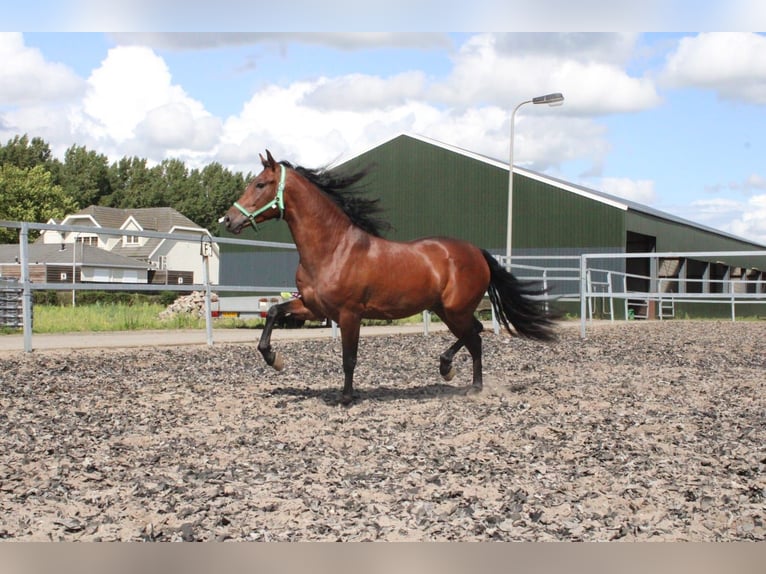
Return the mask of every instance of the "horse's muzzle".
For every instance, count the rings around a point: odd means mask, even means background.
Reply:
[[[223,223],[227,231],[238,235],[247,224],[248,220],[240,214],[236,212],[232,214],[230,209],[223,217],[219,219],[219,223]]]

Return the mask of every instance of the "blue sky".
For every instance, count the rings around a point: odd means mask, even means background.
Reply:
[[[524,100],[550,92],[562,92],[567,100],[559,107],[524,105],[515,116],[514,164],[622,196],[766,245],[766,35],[744,32],[465,33],[428,32],[368,33],[271,33],[57,32],[44,30],[36,33],[0,32],[0,141],[25,133],[46,139],[59,157],[72,144],[84,145],[115,159],[132,154],[155,161],[177,156],[193,167],[216,161],[242,172],[258,171],[258,154],[267,147],[279,158],[314,167],[348,157],[403,132],[414,133],[508,161],[510,109]]]

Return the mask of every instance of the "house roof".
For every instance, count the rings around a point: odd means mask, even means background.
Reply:
[[[92,246],[71,243],[59,244],[49,244],[35,243],[28,246],[28,254],[30,263],[42,263],[56,265],[73,265],[73,259],[76,265],[92,267],[99,266],[105,266],[116,268],[146,269],[147,265],[135,259],[123,256]],[[0,245],[0,264],[15,264],[19,255],[19,246],[15,244]]]
[[[575,184],[534,171],[514,166],[514,173],[530,178],[616,208],[645,214],[672,222],[693,227],[722,236],[763,248],[765,247],[750,240],[670,214],[636,202],[587,187]],[[361,155],[401,137],[406,137],[459,154],[502,169],[509,170],[509,165],[507,161],[503,161],[420,135],[408,133],[403,133],[376,145],[355,155]]]
[[[187,232],[196,230],[206,233],[204,229],[176,210],[168,207],[124,209],[92,205],[66,217],[61,223],[75,225],[93,225],[98,228],[123,229],[131,219],[144,231],[155,231],[163,233],[169,233],[176,229],[182,229]],[[110,253],[146,261],[164,240],[159,238],[148,238],[142,245],[124,245],[120,243],[110,250]]]
[[[92,218],[100,227],[120,229],[127,220],[132,217],[146,231],[170,232],[174,227],[182,227],[199,228],[199,226],[176,210],[169,207],[146,208],[124,209],[92,205],[66,217],[62,223],[71,223],[71,219]]]

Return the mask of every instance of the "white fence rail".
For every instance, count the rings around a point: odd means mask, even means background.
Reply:
[[[19,229],[19,258],[24,340],[24,351],[32,351],[32,294],[33,290],[180,291],[201,291],[205,293],[206,338],[209,345],[213,344],[211,305],[212,288],[222,292],[276,293],[295,290],[295,285],[239,285],[215,284],[210,281],[209,268],[210,244],[227,244],[295,250],[294,244],[172,233],[19,222],[0,221],[0,227]],[[542,287],[551,290],[550,296],[541,297],[548,305],[551,301],[579,303],[580,333],[584,339],[588,322],[593,320],[597,304],[601,305],[601,314],[614,322],[617,308],[621,308],[624,318],[629,318],[630,305],[643,305],[647,310],[645,315],[637,314],[635,318],[650,317],[649,309],[652,305],[657,312],[651,316],[662,320],[673,317],[676,303],[726,304],[730,306],[732,320],[736,320],[736,306],[743,304],[766,304],[766,271],[766,251],[727,251],[723,252],[602,253],[563,256],[514,256],[509,267],[518,278],[539,281]],[[133,283],[129,284],[69,282],[65,283],[31,282],[29,270],[29,232],[47,230],[68,232],[168,239],[174,241],[199,243],[203,267],[203,283],[178,285]],[[658,270],[662,261],[692,260],[713,265],[738,258],[762,262],[759,267],[739,268],[739,275],[716,279],[709,276],[688,277],[679,272],[671,276],[660,276]],[[629,259],[647,260],[651,272],[647,275],[624,272]],[[647,284],[647,289],[630,289],[630,282]],[[509,262],[505,256],[498,256],[498,260],[507,267]],[[424,332],[428,333],[428,318],[424,315]],[[499,327],[493,311],[493,321],[496,332]]]

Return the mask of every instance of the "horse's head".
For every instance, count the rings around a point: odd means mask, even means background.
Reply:
[[[286,168],[275,161],[268,149],[266,158],[260,155],[263,171],[250,182],[241,196],[226,213],[222,221],[230,232],[237,234],[248,225],[252,225],[257,230],[257,224],[270,219],[282,217],[284,209],[283,197],[286,173]]]

